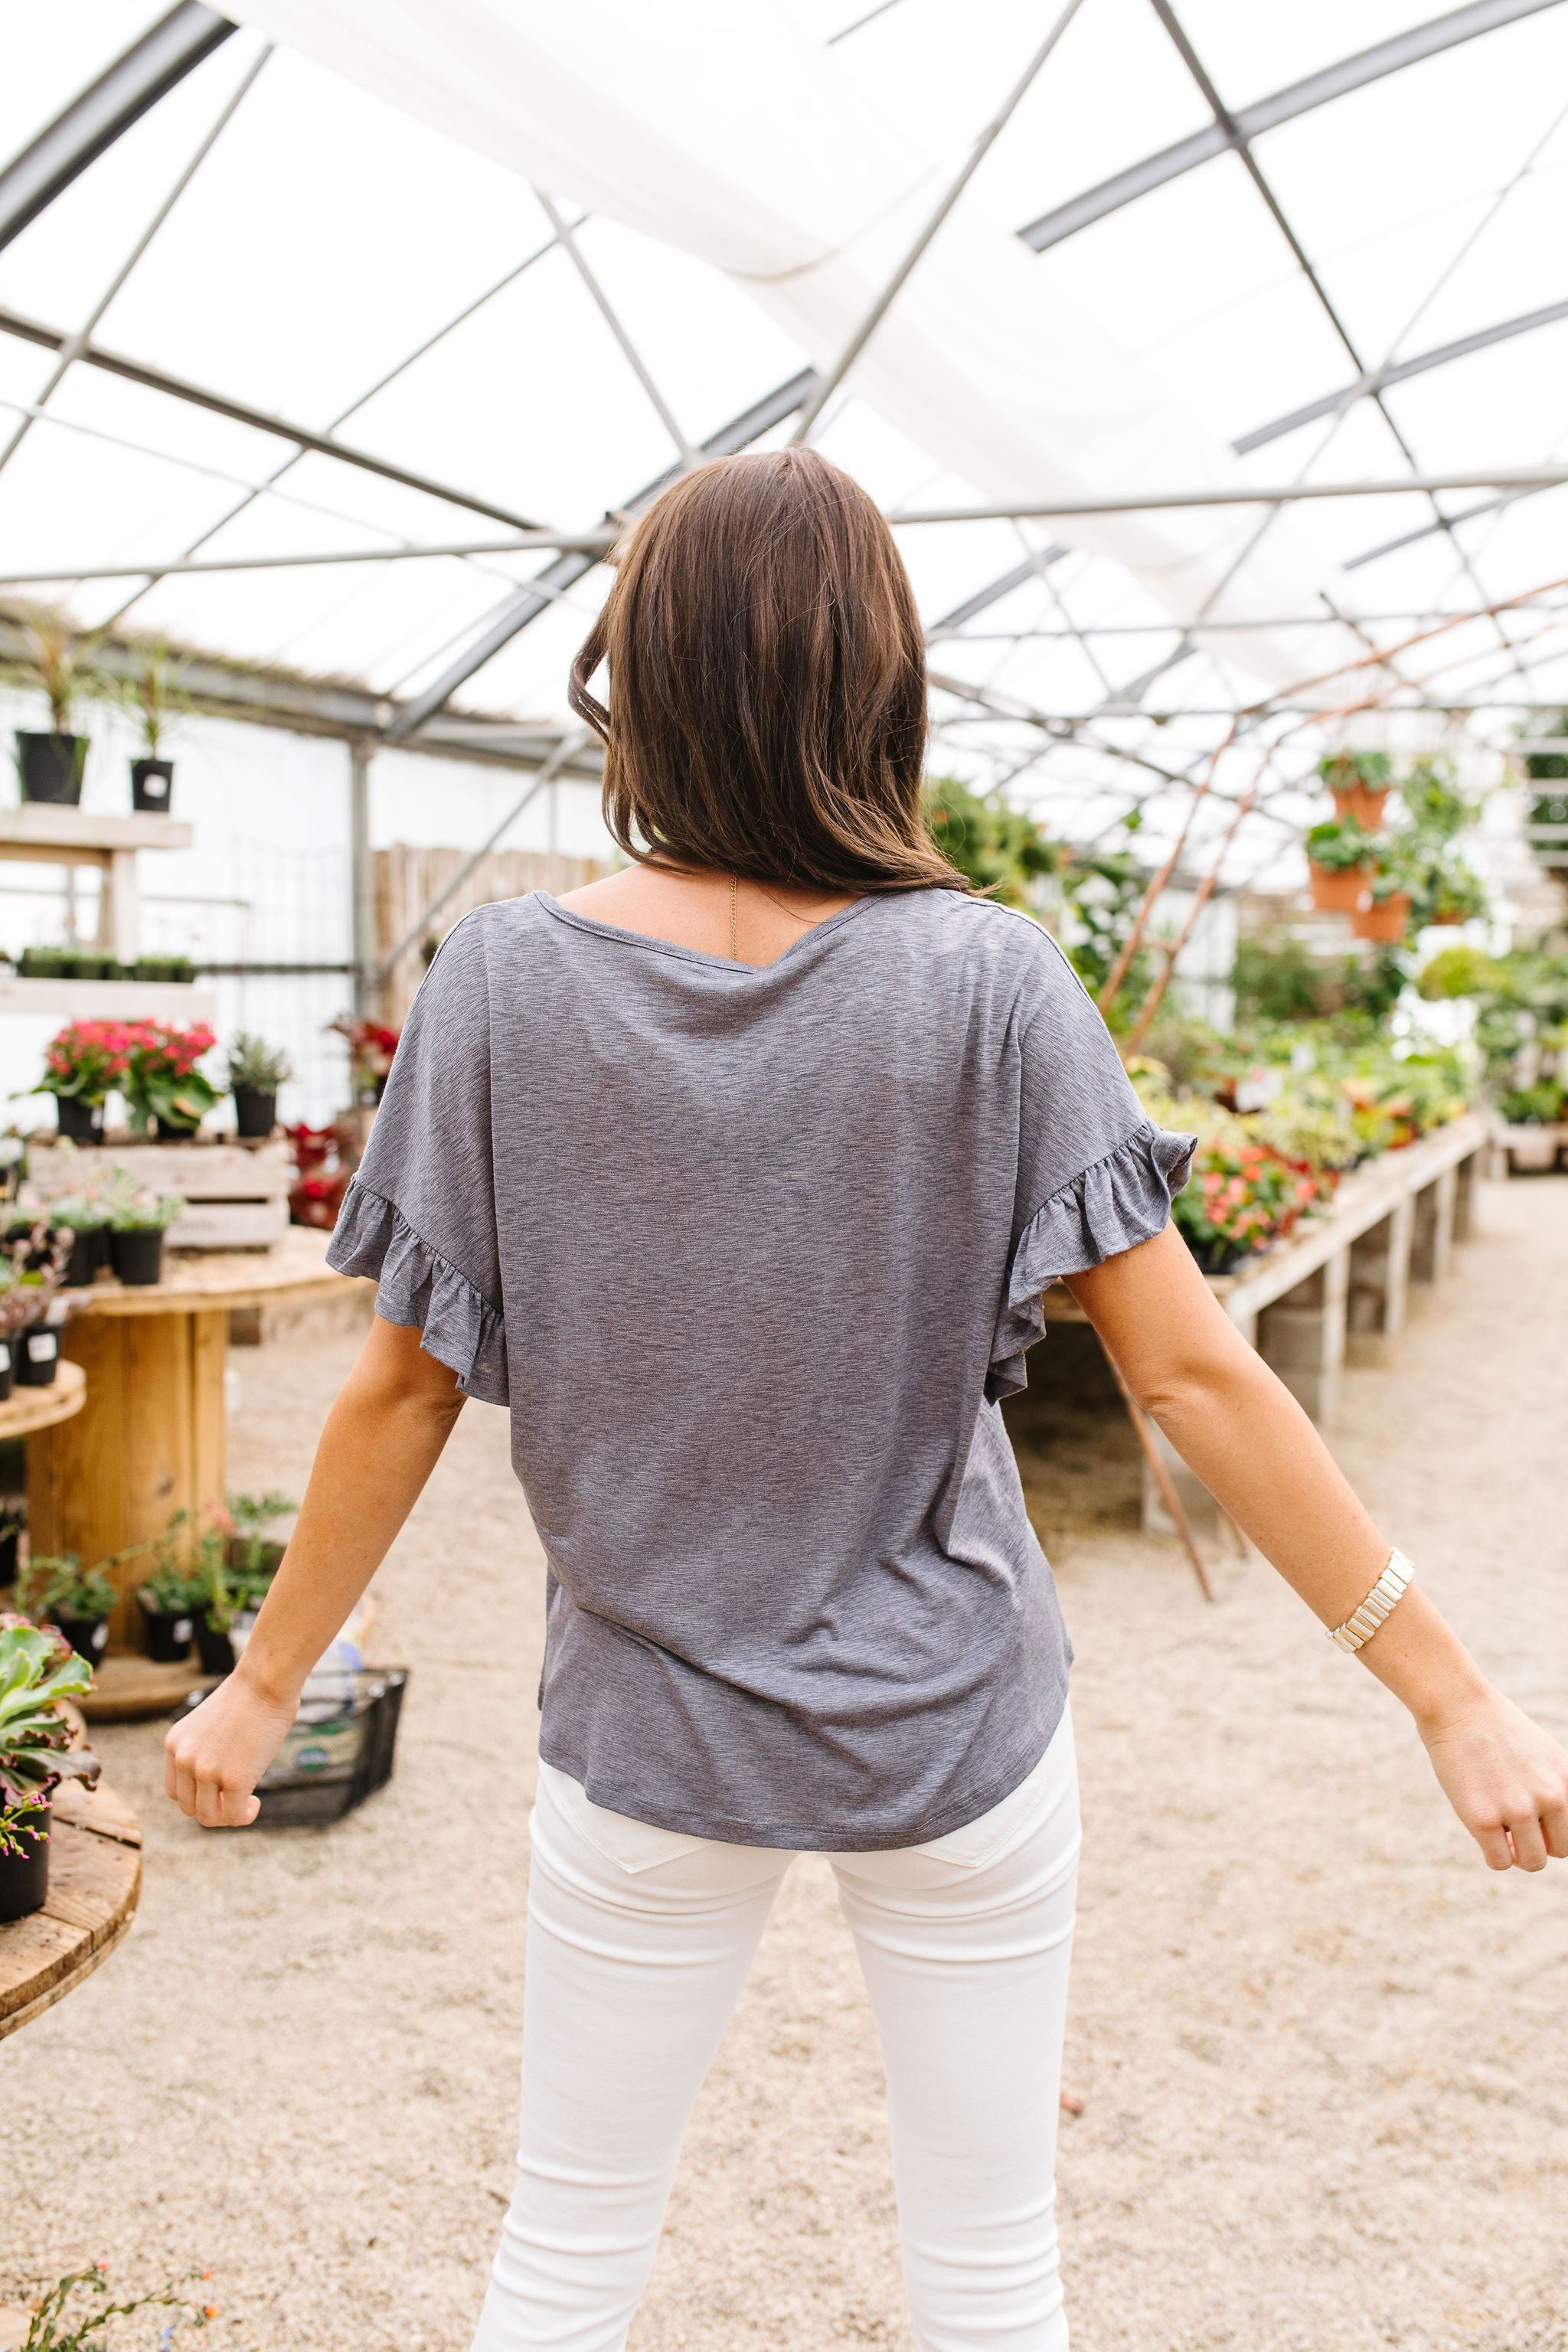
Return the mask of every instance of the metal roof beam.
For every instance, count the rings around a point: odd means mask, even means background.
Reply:
[[[535,520],[406,468],[297,423],[258,409],[209,388],[173,375],[89,342],[77,354],[77,362],[217,415],[269,436],[295,443],[300,449],[325,456],[523,532],[540,528]],[[58,352],[73,340],[60,331],[8,310],[0,310],[0,332]]]
[[[941,523],[1053,519],[1066,517],[1289,503],[1303,501],[1490,488],[1507,490],[1535,490],[1568,483],[1568,467],[1558,461],[1535,467],[1473,469],[1453,474],[1425,474],[1323,483],[1301,482],[1269,486],[1227,485],[1222,487],[1129,494],[1118,497],[1001,506],[984,505],[896,511],[888,519],[898,528]],[[1223,629],[1224,620],[1209,615],[1200,625]]]
[[[1399,362],[1391,362],[1351,384],[1321,397],[1240,436],[1231,446],[1237,455],[1246,455],[1308,424],[1334,414],[1353,398],[1368,396],[1488,348],[1568,319],[1568,299],[1521,315]]]
[[[197,0],[181,0],[60,113],[0,174],[0,250],[12,241],[124,132],[238,28]]]
[[[1017,233],[1034,250],[1041,252],[1227,150],[1243,148],[1252,139],[1376,80],[1442,53],[1471,38],[1558,4],[1561,0],[1474,0],[1474,4],[1413,27],[1230,114],[1226,124],[1217,121],[1047,212]]]

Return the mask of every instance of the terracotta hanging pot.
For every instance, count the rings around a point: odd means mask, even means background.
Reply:
[[[1388,943],[1396,942],[1404,937],[1410,915],[1412,902],[1408,892],[1396,892],[1356,910],[1352,916],[1352,931],[1358,939]]]
[[[1313,908],[1320,911],[1355,914],[1367,890],[1371,869],[1365,866],[1336,869],[1310,862],[1310,890]]]
[[[1359,781],[1344,786],[1331,785],[1336,815],[1341,820],[1353,819],[1364,831],[1376,832],[1383,827],[1384,807],[1389,795],[1390,787],[1371,787]]]

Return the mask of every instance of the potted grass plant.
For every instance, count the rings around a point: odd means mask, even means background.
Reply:
[[[184,1211],[184,1202],[178,1195],[156,1193],[137,1184],[117,1170],[116,1180],[105,1194],[110,1227],[110,1264],[114,1274],[126,1286],[154,1286],[162,1279],[165,1234]]]
[[[20,1615],[0,1614],[0,1922],[24,1917],[42,1907],[47,1894],[50,1806],[55,1789],[67,1777],[81,1778],[90,1786],[99,1777],[99,1762],[86,1748],[71,1747],[71,1728],[59,1703],[91,1688],[91,1667],[54,1628],[35,1625]]]
[[[278,1089],[292,1076],[291,1066],[286,1055],[248,1032],[237,1033],[227,1055],[227,1086],[235,1103],[237,1136],[245,1139],[265,1139],[270,1137],[277,1123]]]
[[[99,1661],[107,1646],[108,1622],[119,1598],[117,1589],[107,1570],[118,1563],[119,1556],[84,1570],[78,1554],[32,1556],[16,1586],[18,1603],[30,1618],[56,1625],[71,1649],[91,1664]]]
[[[21,621],[22,652],[5,667],[8,682],[28,686],[41,693],[48,705],[50,726],[47,731],[17,730],[16,740],[21,793],[23,800],[74,805],[79,804],[89,740],[72,730],[74,707],[84,698],[105,691],[105,680],[89,656],[89,644],[60,614],[40,608],[26,614]]]
[[[163,640],[152,640],[139,647],[121,689],[124,702],[135,719],[142,740],[142,753],[131,762],[133,809],[144,813],[170,814],[174,768],[163,751],[171,728],[190,707],[190,699],[183,686],[183,668]]]

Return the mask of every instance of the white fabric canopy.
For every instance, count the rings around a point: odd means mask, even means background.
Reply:
[[[836,58],[781,7],[736,7],[731,0],[574,0],[570,7],[501,0],[243,0],[239,16],[544,188],[724,270],[826,369],[846,346],[953,175],[954,158],[932,153],[874,104]],[[853,389],[970,494],[1019,504],[1245,483],[1244,469],[1152,368],[1116,344],[983,203],[960,201],[855,368]],[[1327,585],[1322,560],[1280,519],[1232,585],[1226,577],[1260,527],[1257,508],[1061,520],[1052,535],[1121,563],[1175,619],[1287,615]],[[1264,631],[1205,638],[1251,672],[1287,681],[1326,667],[1333,653],[1321,638]]]

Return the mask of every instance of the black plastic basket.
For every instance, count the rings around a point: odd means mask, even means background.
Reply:
[[[393,1773],[397,1729],[407,1671],[401,1668],[363,1668],[335,1678],[337,1686],[318,1696],[307,1696],[278,1756],[256,1788],[260,1805],[257,1827],[321,1826],[339,1821],[386,1783]],[[205,1693],[194,1693],[185,1703],[187,1710],[199,1704]]]

